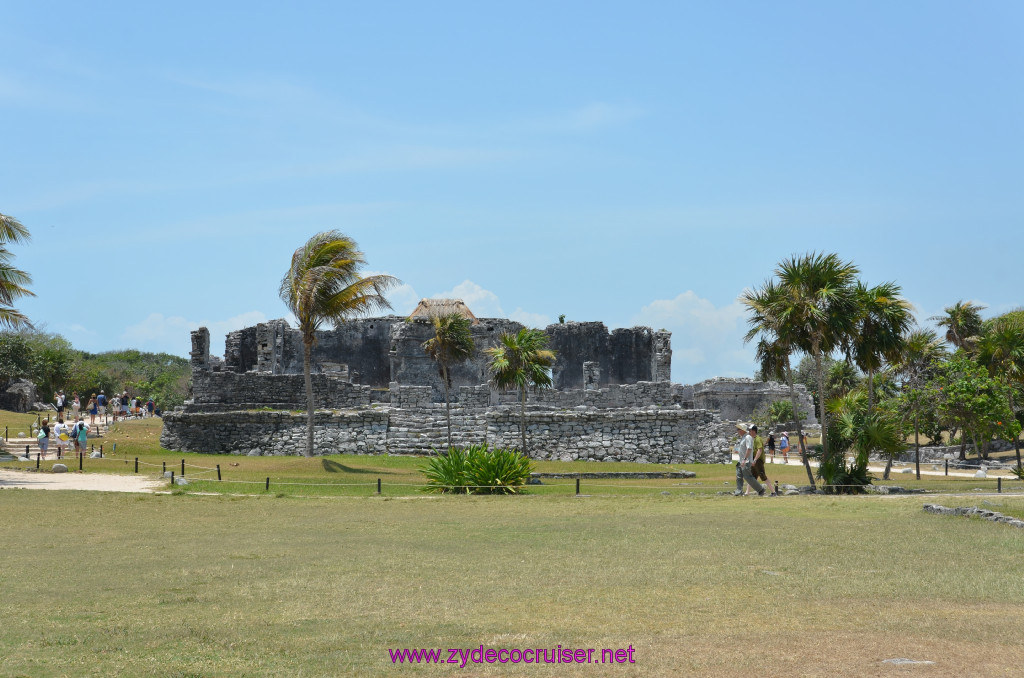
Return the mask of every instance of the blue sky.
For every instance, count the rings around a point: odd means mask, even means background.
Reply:
[[[736,296],[763,281],[782,257],[811,250],[834,251],[858,264],[867,283],[897,280],[922,319],[963,297],[983,303],[993,312],[1020,306],[1024,172],[1024,6],[1016,2],[685,2],[177,3],[8,2],[0,6],[0,211],[18,217],[35,235],[31,245],[16,248],[18,264],[33,274],[36,297],[20,304],[33,320],[92,352],[127,347],[187,354],[189,330],[203,323],[216,335],[286,313],[275,292],[291,252],[316,231],[338,228],[356,238],[373,270],[389,272],[405,281],[392,298],[397,312],[409,312],[419,297],[459,294],[478,315],[501,314],[542,326],[564,313],[570,320],[602,320],[612,327],[642,324],[673,330],[673,379],[684,382],[754,371]]]

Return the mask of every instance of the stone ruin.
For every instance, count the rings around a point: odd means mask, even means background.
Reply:
[[[779,384],[717,379],[690,386],[671,383],[671,334],[641,326],[610,331],[601,322],[566,322],[544,328],[557,355],[552,371],[553,388],[528,392],[526,420],[530,456],[539,459],[617,461],[661,463],[726,462],[731,456],[729,419],[748,417],[756,406],[786,389]],[[312,379],[315,403],[315,453],[425,454],[447,445],[443,386],[438,368],[421,347],[434,333],[429,317],[388,316],[348,321],[336,329],[318,332],[312,355]],[[209,355],[210,333],[205,327],[192,333],[192,397],[180,411],[165,414],[161,445],[169,450],[258,455],[302,454],[306,432],[306,404],[301,333],[283,320],[274,320],[228,334],[224,359]],[[501,333],[518,331],[523,325],[507,319],[473,317],[474,358],[451,369],[453,443],[459,446],[484,443],[502,447],[520,447],[518,394],[490,388],[485,349],[495,346]]]

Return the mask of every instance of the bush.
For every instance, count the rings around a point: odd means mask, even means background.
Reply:
[[[821,480],[826,494],[859,494],[866,492],[866,486],[870,485],[874,478],[867,470],[867,460],[865,456],[847,465],[841,454],[832,454],[826,459],[822,459],[816,473],[817,477]]]
[[[439,454],[429,460],[422,472],[427,478],[428,491],[446,493],[499,494],[513,494],[526,484],[532,470],[531,461],[516,450],[497,448],[492,450],[485,444],[461,448],[450,448],[446,454]]]

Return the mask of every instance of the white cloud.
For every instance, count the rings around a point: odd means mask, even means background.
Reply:
[[[249,311],[221,321],[193,321],[180,316],[165,316],[159,313],[152,313],[140,322],[126,328],[120,338],[136,349],[157,352],[165,352],[178,355],[187,355],[191,349],[190,332],[204,326],[210,330],[211,342],[211,354],[223,355],[225,338],[227,333],[267,321],[265,314],[259,311]]]
[[[552,322],[547,315],[524,311],[522,308],[518,308],[509,315],[510,319],[518,322],[528,327],[539,328],[545,327]]]
[[[672,332],[673,363],[673,380],[682,383],[692,383],[715,376],[752,376],[755,369],[753,346],[744,346],[743,339],[746,329],[744,308],[738,301],[719,307],[690,290],[672,299],[655,300],[641,310],[633,319],[633,324],[650,326],[656,329],[665,329]]]

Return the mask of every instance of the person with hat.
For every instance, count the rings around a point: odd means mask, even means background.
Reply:
[[[752,474],[751,465],[753,460],[754,438],[756,434],[757,426],[748,427],[738,423],[737,430],[744,435],[736,447],[739,459],[736,465],[736,479],[737,489],[734,495],[739,496],[744,495],[744,481],[761,497],[766,493],[765,489]]]
[[[788,454],[791,448],[789,439],[788,434],[785,430],[781,434],[779,450],[783,456],[784,460],[784,463],[788,464]]]

